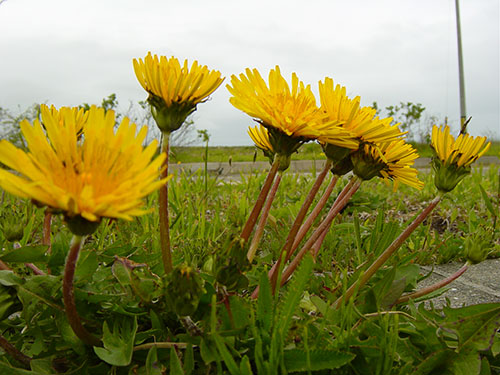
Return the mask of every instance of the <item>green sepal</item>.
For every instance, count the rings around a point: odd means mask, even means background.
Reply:
[[[353,166],[353,173],[357,176],[366,181],[371,179],[375,177],[381,177],[380,171],[384,168],[384,164],[379,161],[374,160],[371,156],[367,154],[361,149],[351,154],[351,159]]]
[[[150,94],[147,100],[151,107],[151,113],[161,131],[165,133],[170,133],[180,128],[188,116],[196,110],[196,105],[190,102],[174,103],[169,106],[166,105],[164,100],[160,97],[150,93]]]
[[[94,233],[97,229],[101,221],[90,221],[84,218],[80,215],[76,215],[74,216],[65,216],[65,220],[68,227],[72,234],[80,236],[86,236]]]
[[[452,191],[463,178],[467,175],[471,173],[471,167],[459,167],[453,164],[445,165],[438,157],[432,157],[432,168],[435,173],[434,182],[436,187],[440,192],[445,193]]]

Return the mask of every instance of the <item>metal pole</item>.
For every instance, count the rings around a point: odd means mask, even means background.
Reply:
[[[455,0],[456,15],[457,33],[458,55],[459,79],[460,103],[460,121],[461,127],[460,133],[466,133],[466,107],[465,94],[464,71],[463,60],[462,45],[461,32],[460,19],[459,4],[459,0]]]

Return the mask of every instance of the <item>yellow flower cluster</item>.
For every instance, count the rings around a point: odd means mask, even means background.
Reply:
[[[25,120],[21,123],[21,131],[27,143],[28,151],[23,151],[5,140],[0,141],[0,161],[14,172],[0,168],[0,186],[7,191],[21,197],[32,199],[40,204],[49,206],[58,211],[63,211],[67,218],[80,217],[88,221],[97,222],[103,217],[130,219],[134,216],[144,214],[142,198],[160,187],[167,180],[158,180],[159,172],[164,159],[164,155],[154,158],[157,148],[156,140],[144,148],[142,145],[148,129],[144,127],[137,132],[137,126],[124,118],[115,132],[115,116],[114,111],[93,107],[87,112],[73,108],[64,107],[59,110],[41,105],[41,122],[37,120],[32,124]],[[80,128],[82,132],[82,140],[77,136]]]
[[[341,122],[334,120],[328,120],[326,115],[317,107],[315,98],[309,85],[305,86],[298,78],[296,74],[292,73],[292,81],[290,86],[282,75],[278,66],[269,73],[269,86],[257,70],[246,69],[246,74],[231,77],[231,85],[226,85],[232,96],[229,101],[237,108],[248,114],[268,130],[270,143],[276,153],[288,155],[296,151],[303,142],[315,140],[328,133],[332,142],[341,147],[356,148],[357,143],[350,133],[339,126]]]
[[[249,133],[256,145],[266,154],[291,155],[302,143],[312,140],[316,140],[321,143],[328,158],[334,162],[333,172],[339,174],[343,174],[354,168],[353,163],[360,163],[362,159],[364,163],[353,170],[366,179],[378,176],[395,181],[395,187],[401,182],[419,188],[423,186],[416,176],[418,172],[410,167],[417,156],[416,151],[401,138],[405,135],[400,130],[398,124],[391,126],[392,118],[381,119],[375,116],[376,110],[370,107],[360,107],[360,96],[350,99],[346,94],[346,88],[334,83],[332,79],[327,77],[323,82],[319,81],[320,106],[316,106],[316,101],[309,85],[305,86],[293,72],[290,88],[277,66],[269,72],[269,86],[256,69],[248,69],[237,77],[233,75],[227,88],[232,95],[230,102],[237,108],[248,114],[261,124],[260,128],[250,128]]]

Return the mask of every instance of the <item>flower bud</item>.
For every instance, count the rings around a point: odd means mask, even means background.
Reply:
[[[489,252],[490,248],[488,241],[483,240],[484,232],[480,235],[469,235],[466,239],[464,244],[465,246],[465,255],[468,261],[472,264],[477,264],[485,260]]]
[[[197,271],[184,264],[176,267],[168,276],[165,293],[169,303],[173,311],[180,316],[188,316],[193,314],[197,308],[201,297],[205,290],[203,286],[203,280]]]

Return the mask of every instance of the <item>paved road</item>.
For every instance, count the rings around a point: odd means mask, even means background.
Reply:
[[[237,175],[241,173],[251,173],[257,171],[262,171],[269,170],[269,162],[234,162],[230,164],[227,162],[221,163],[213,162],[209,162],[207,166],[210,173],[219,175],[222,177],[227,177]],[[314,165],[318,171],[323,167],[325,161],[321,160],[312,161],[308,160],[292,160],[289,171],[293,173],[302,173],[311,172]],[[181,169],[194,171],[204,168],[204,163],[186,163],[184,164],[171,164],[169,167],[171,171],[176,171]],[[489,165],[493,163],[500,164],[500,159],[495,156],[484,156],[477,161],[475,165],[483,164],[485,165]],[[421,169],[425,169],[430,167],[430,158],[420,158],[415,161],[415,167]]]

